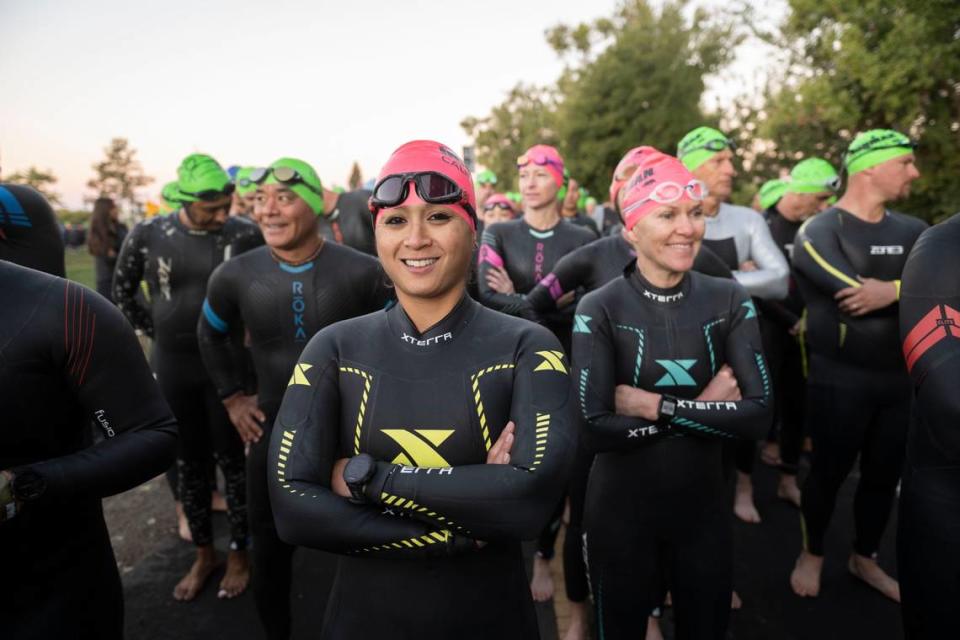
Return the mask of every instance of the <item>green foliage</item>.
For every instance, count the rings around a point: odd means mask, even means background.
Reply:
[[[4,181],[15,184],[22,184],[27,185],[35,189],[39,192],[53,205],[60,204],[60,196],[50,188],[57,183],[58,179],[52,170],[42,170],[34,166],[30,166],[26,171],[16,172],[4,178]]]
[[[104,150],[106,159],[92,165],[96,176],[88,181],[87,187],[96,193],[95,197],[111,197],[119,204],[125,203],[134,210],[139,211],[141,207],[141,201],[136,193],[137,189],[151,183],[154,179],[144,174],[141,164],[136,158],[136,152],[125,138],[113,138],[108,146]]]
[[[56,215],[59,221],[64,224],[70,223],[77,225],[77,224],[85,226],[89,224],[92,215],[92,211],[76,210],[69,210],[61,209],[56,211]]]

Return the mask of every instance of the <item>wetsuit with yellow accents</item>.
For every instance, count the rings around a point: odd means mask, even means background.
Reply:
[[[888,518],[901,473],[912,393],[900,350],[897,302],[857,318],[841,312],[834,297],[842,289],[861,286],[859,277],[899,282],[907,256],[927,224],[918,219],[888,210],[879,222],[869,223],[836,206],[812,218],[802,225],[794,241],[793,265],[800,292],[807,305],[807,339],[811,353],[808,383],[808,430],[814,445],[811,471],[803,488],[802,507],[805,549],[816,555],[823,555],[823,540],[839,489],[859,455],[861,472],[854,503],[856,533],[855,552],[866,557],[876,553]]]
[[[573,420],[574,402],[570,400],[568,364],[556,338],[540,326],[487,309],[465,296],[446,317],[425,332],[418,331],[400,306],[330,326],[311,339],[292,374],[274,429],[270,455],[270,498],[280,536],[288,542],[342,554],[321,637],[325,639],[391,637],[446,638],[537,638],[538,630],[518,541],[535,537],[547,521],[564,488],[574,445]],[[364,452],[378,460],[376,473],[366,486],[366,504],[354,504],[330,491],[333,463]],[[509,465],[485,465],[487,453],[509,420],[515,422],[516,434]]]

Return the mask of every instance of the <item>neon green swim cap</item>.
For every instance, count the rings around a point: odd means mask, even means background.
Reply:
[[[894,158],[913,153],[916,144],[905,135],[893,130],[885,129],[873,129],[857,135],[851,143],[844,157],[844,164],[849,175],[868,169]]]
[[[840,187],[840,178],[837,172],[829,162],[819,158],[809,158],[800,162],[792,169],[787,187],[787,193],[808,193],[837,192]]]
[[[256,190],[258,185],[251,179],[251,175],[255,169],[255,167],[241,167],[237,172],[235,178],[235,182],[237,186],[237,191],[241,196],[246,195]]]
[[[504,194],[510,200],[518,204],[522,204],[522,196],[519,192],[509,191]]]
[[[252,179],[259,184],[282,184],[287,187],[307,203],[316,215],[322,215],[324,211],[323,187],[320,179],[313,168],[307,163],[301,160],[293,158],[282,158],[272,163],[267,169],[258,169],[253,172]],[[290,171],[282,171],[278,178],[277,169],[285,169]],[[289,174],[289,178],[283,174]]]
[[[765,210],[775,205],[787,191],[788,182],[781,179],[774,179],[766,182],[762,185],[759,191],[759,202],[762,209]]]
[[[171,181],[164,185],[161,191],[161,198],[167,205],[174,206],[179,203],[179,189],[176,181]]]
[[[177,202],[187,203],[233,193],[234,186],[225,170],[211,156],[204,154],[191,154],[184,159],[178,169],[177,192]]]
[[[492,171],[487,169],[478,173],[476,177],[476,183],[480,185],[489,184],[493,185],[497,183],[498,180],[496,174]]]
[[[689,171],[693,171],[718,152],[728,148],[732,150],[736,150],[736,144],[719,130],[705,126],[701,126],[687,133],[678,144],[677,156]]]

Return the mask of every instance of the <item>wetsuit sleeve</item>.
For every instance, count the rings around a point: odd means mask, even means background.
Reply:
[[[226,398],[239,391],[245,390],[246,384],[245,372],[250,369],[243,344],[237,342],[243,335],[236,330],[242,322],[242,317],[238,304],[235,281],[240,275],[230,262],[220,265],[211,275],[207,288],[207,296],[203,304],[197,328],[199,347],[204,364],[221,398]]]
[[[175,457],[177,434],[176,422],[153,377],[136,336],[117,309],[106,300],[84,287],[65,281],[63,289],[56,288],[58,296],[62,295],[63,310],[56,326],[51,327],[51,341],[54,345],[54,361],[62,370],[66,385],[76,396],[86,416],[104,435],[104,440],[78,452],[28,466],[44,477],[47,487],[41,500],[65,500],[75,497],[104,497],[128,490],[160,474],[169,467]]]
[[[789,265],[773,238],[767,225],[761,215],[751,214],[749,231],[750,243],[750,259],[756,263],[757,269],[753,271],[733,271],[734,276],[750,295],[761,298],[778,300],[787,297],[788,291]]]
[[[343,554],[362,553],[394,554],[413,557],[422,556],[452,555],[472,546],[472,541],[452,533],[448,527],[431,526],[410,518],[388,515],[380,506],[355,504],[331,491],[332,471],[340,450],[339,441],[340,408],[339,367],[333,343],[328,332],[321,332],[311,339],[304,351],[285,394],[271,436],[268,463],[268,482],[271,506],[280,538],[289,543]]]
[[[549,519],[566,485],[566,479],[575,446],[574,409],[570,400],[568,368],[559,344],[545,329],[538,329],[524,337],[515,363],[510,418],[515,423],[515,437],[509,464],[481,464],[439,468],[422,468],[379,462],[377,473],[367,486],[366,496],[373,501],[400,509],[424,521],[445,523],[473,538],[483,540],[526,540],[535,538]],[[483,434],[489,449],[495,436]]]
[[[574,291],[590,279],[595,264],[593,252],[580,248],[562,257],[556,264],[552,272],[545,277],[525,296],[528,303],[536,313],[542,313],[556,311],[556,302],[561,296],[570,291]]]
[[[137,295],[144,272],[145,252],[145,244],[147,229],[145,225],[139,223],[125,239],[117,258],[113,281],[113,293],[115,302],[123,314],[134,328],[142,331],[149,336],[153,337],[153,328],[152,317],[149,310],[138,302]]]
[[[836,211],[820,214],[801,226],[795,238],[793,260],[794,268],[815,286],[818,290],[831,297],[841,290],[851,287],[861,287],[857,273],[843,252],[838,233],[836,218]],[[819,218],[829,214],[830,218]]]
[[[500,235],[492,229],[485,229],[482,235],[481,245],[478,255],[478,268],[477,275],[480,298],[481,303],[490,308],[512,315],[522,316],[529,306],[524,296],[519,294],[503,294],[495,291],[488,285],[486,277],[488,272],[495,267],[505,269],[504,255]]]

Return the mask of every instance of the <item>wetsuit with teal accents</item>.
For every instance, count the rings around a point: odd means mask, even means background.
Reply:
[[[663,602],[666,589],[672,592],[677,638],[725,638],[732,585],[732,536],[722,451],[725,441],[741,438],[756,440],[766,432],[772,410],[771,387],[764,360],[755,308],[745,289],[735,282],[690,272],[673,289],[654,288],[632,265],[622,277],[585,296],[577,308],[574,342],[575,386],[585,424],[585,441],[597,453],[588,485],[584,540],[600,638],[644,638],[648,615]],[[614,401],[617,385],[627,385],[678,398],[674,416],[657,421],[617,414]],[[743,398],[739,401],[711,402],[695,400],[724,363],[733,369]]]
[[[39,192],[27,185],[0,184],[0,259],[61,277],[65,276],[64,248],[61,230],[51,206]]]
[[[37,498],[21,504],[12,520],[0,523],[0,547],[3,551],[0,608],[3,639],[16,640],[48,638],[93,638],[109,640],[123,638],[123,605],[121,584],[101,506],[101,498],[130,489],[162,472],[173,460],[176,448],[176,423],[151,374],[132,329],[112,304],[91,290],[71,282],[0,260],[0,390],[0,470],[12,470],[21,479],[37,474],[47,487]],[[103,439],[94,445],[91,423]]]
[[[222,398],[244,390],[246,382],[241,365],[245,343],[250,350],[256,370],[258,404],[266,416],[261,441],[251,444],[247,459],[247,487],[248,509],[253,540],[253,578],[254,598],[268,639],[290,637],[290,594],[293,547],[281,541],[276,533],[267,490],[267,453],[271,432],[284,392],[302,350],[317,331],[333,323],[384,308],[389,295],[378,260],[347,247],[326,241],[315,259],[295,267],[277,260],[268,247],[257,248],[222,264],[211,276],[198,328],[200,347],[206,367]],[[314,594],[314,603],[322,606],[326,599],[326,593]],[[230,329],[239,326],[246,327],[247,338]]]
[[[161,388],[180,425],[180,450],[178,456],[179,495],[196,545],[212,544],[210,470],[214,461],[223,470],[232,546],[239,549],[246,544],[247,526],[243,445],[231,423],[201,359],[196,330],[210,274],[220,263],[264,243],[259,228],[247,219],[232,216],[219,231],[200,231],[189,229],[180,221],[178,213],[142,221],[128,235],[119,254],[114,279],[114,299],[134,327],[153,337],[152,365]],[[149,307],[142,306],[137,296],[141,281],[146,282],[149,292]]]
[[[279,533],[287,542],[342,553],[320,638],[414,637],[427,639],[538,638],[532,601],[518,541],[535,537],[546,523],[563,490],[574,446],[574,401],[569,398],[569,366],[556,338],[542,327],[486,309],[466,296],[448,315],[426,331],[419,332],[400,306],[333,325],[316,334],[303,352],[288,385],[272,437],[270,457],[270,496]],[[330,491],[333,463],[363,452],[376,458],[376,473],[366,485],[364,504],[354,504]],[[485,465],[486,455],[509,420],[515,422],[515,437],[509,465]]]
[[[876,553],[889,515],[903,463],[912,392],[901,355],[897,303],[856,318],[840,312],[833,295],[843,289],[860,286],[859,277],[899,282],[907,256],[927,224],[916,218],[888,211],[879,222],[869,223],[836,206],[806,221],[796,235],[793,253],[794,274],[807,307],[806,335],[811,354],[808,381],[807,426],[814,448],[810,473],[803,488],[802,505],[805,548],[812,554],[823,555],[823,541],[840,487],[860,455],[860,476],[854,500],[855,551],[865,557]]]
[[[960,218],[959,214],[923,233],[913,248],[903,272],[900,305],[900,330],[903,352],[914,387],[915,401],[899,508],[898,565],[905,632],[908,640],[959,637],[960,628],[955,608],[960,600],[960,553],[956,545],[960,528],[960,366]]]
[[[522,218],[493,225],[483,231],[478,262],[478,283],[481,302],[487,306],[509,314],[520,315],[527,306],[524,296],[549,274],[559,259],[576,249],[593,241],[596,237],[593,233],[566,220],[562,220],[550,230],[539,231],[530,226]],[[544,318],[544,323],[567,348],[572,324],[573,304],[567,308],[547,314]],[[505,269],[514,285],[515,294],[501,294],[490,288],[486,280],[486,275],[493,266]]]
[[[325,239],[338,244],[343,244],[370,255],[376,256],[376,250],[374,233],[373,218],[368,207],[368,202],[371,192],[366,190],[358,190],[340,194],[332,211],[322,216],[320,222],[320,233]]]

